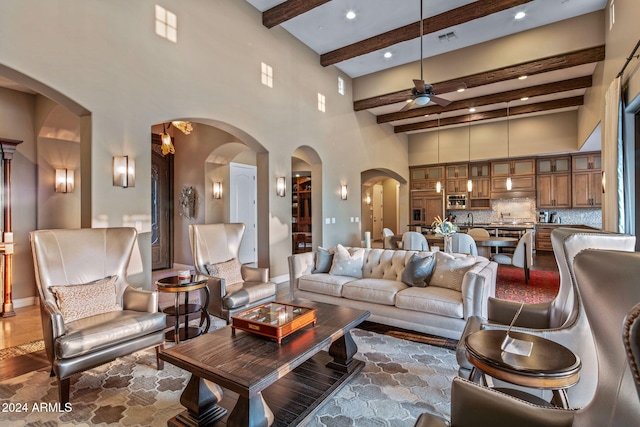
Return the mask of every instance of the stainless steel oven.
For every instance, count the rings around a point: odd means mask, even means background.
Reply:
[[[459,193],[457,194],[447,194],[447,209],[452,210],[462,210],[467,208],[467,193]]]

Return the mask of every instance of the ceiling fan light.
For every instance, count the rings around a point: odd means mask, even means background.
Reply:
[[[430,99],[431,98],[427,95],[422,95],[424,96],[419,96],[415,98],[415,103],[418,105],[423,106],[429,103]]]

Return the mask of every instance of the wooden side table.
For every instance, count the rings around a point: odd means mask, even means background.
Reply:
[[[468,359],[474,367],[470,375],[470,379],[476,379],[478,369],[483,373],[497,379],[518,385],[532,388],[552,390],[553,395],[552,404],[564,408],[569,408],[566,390],[578,382],[581,368],[581,362],[578,356],[567,348],[557,343],[535,335],[511,331],[510,336],[517,339],[528,341],[534,343],[530,356],[523,356],[507,353],[501,350],[501,345],[506,335],[506,330],[481,330],[468,336],[465,341]]]
[[[204,333],[207,333],[210,327],[210,318],[207,309],[209,302],[210,296],[206,277],[202,276],[192,275],[190,279],[181,280],[176,276],[172,276],[160,279],[156,282],[157,291],[162,292],[175,293],[174,306],[165,308],[163,312],[168,315],[173,315],[175,318],[175,323],[174,330],[166,332],[165,336],[168,341],[173,341],[177,344],[181,341],[192,339]],[[205,298],[204,304],[197,304],[189,303],[189,291],[204,290]],[[188,322],[188,315],[201,311],[201,317],[199,327],[189,327]],[[184,303],[180,305],[179,298],[179,294],[184,294]],[[180,316],[184,317],[184,326],[180,326]]]

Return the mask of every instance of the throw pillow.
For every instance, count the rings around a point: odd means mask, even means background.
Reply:
[[[362,278],[362,270],[365,250],[362,248],[352,248],[348,250],[340,244],[337,244],[331,268],[329,272],[332,275],[345,276],[357,278]]]
[[[55,294],[58,307],[62,314],[65,323],[96,315],[114,311],[121,311],[122,307],[116,302],[116,286],[117,276],[112,276],[85,284],[61,286],[51,286],[49,289]]]
[[[241,273],[241,266],[239,262],[236,258],[224,262],[212,264],[206,264],[205,267],[209,275],[215,277],[225,280],[225,286],[227,286],[238,283],[244,282]]]
[[[434,269],[435,259],[433,255],[428,255],[424,257],[421,257],[417,254],[413,254],[405,266],[401,276],[401,281],[409,286],[422,287],[426,287],[430,280]]]
[[[435,268],[430,280],[429,285],[461,291],[463,278],[465,273],[475,265],[476,258],[472,256],[456,257],[451,254],[439,251],[435,253]]]
[[[311,273],[328,273],[330,270],[332,265],[334,254],[334,249],[328,249],[318,246],[316,254],[316,259],[315,268]]]

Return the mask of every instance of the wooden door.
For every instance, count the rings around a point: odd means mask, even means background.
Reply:
[[[173,155],[162,156],[160,149],[160,140],[158,135],[152,134],[151,204],[151,246],[152,270],[173,268],[173,188]]]

